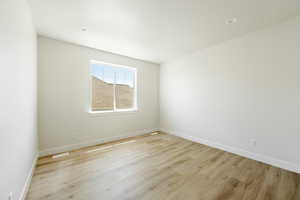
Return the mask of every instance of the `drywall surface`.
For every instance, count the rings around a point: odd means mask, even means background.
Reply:
[[[30,178],[31,169],[37,154],[36,110],[36,34],[32,22],[30,10],[26,0],[1,0],[0,13],[0,107],[0,185],[0,200],[7,200],[9,193],[12,192],[14,200],[21,198],[24,193],[26,183]]]
[[[168,132],[201,141],[241,151],[263,158],[267,158],[276,161],[295,167],[300,165],[300,149],[299,145],[300,137],[300,66],[300,17],[260,30],[241,37],[183,57],[161,66],[160,80],[160,108],[161,128]]]
[[[64,42],[40,36],[38,40],[38,88],[39,128],[40,148],[42,155],[59,152],[84,146],[103,142],[128,136],[141,134],[158,128],[159,124],[159,65],[130,58]],[[90,61],[92,60],[128,66],[137,68],[137,79],[138,111],[133,112],[94,114],[89,113],[90,103]]]

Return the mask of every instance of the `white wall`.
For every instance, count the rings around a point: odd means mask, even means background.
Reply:
[[[300,138],[300,17],[247,35],[192,54],[166,64],[161,67],[161,86],[160,90],[161,120],[161,128],[166,131],[219,147],[274,164],[300,172],[300,150],[299,146]],[[256,148],[251,142],[254,138],[257,142]]]
[[[4,200],[8,199],[8,194],[13,191],[13,199],[16,200],[20,197],[27,178],[30,173],[32,165],[37,154],[36,114],[36,34],[33,26],[29,7],[26,0],[0,0],[0,178],[0,199]]]
[[[40,148],[42,155],[73,149],[83,146],[93,144],[148,132],[159,127],[159,107],[158,103],[159,87],[159,66],[155,64],[149,63],[134,59],[72,44],[44,37],[38,37],[38,63],[39,67],[38,74],[38,87],[39,95],[38,99]],[[136,67],[138,71],[138,112],[124,113],[109,113],[97,115],[89,114],[89,73],[90,68],[89,64],[90,60],[96,60],[111,63]]]

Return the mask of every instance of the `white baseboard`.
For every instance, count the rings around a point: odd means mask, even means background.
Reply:
[[[119,135],[107,138],[100,138],[95,140],[91,140],[80,143],[68,145],[46,149],[39,152],[39,156],[41,157],[44,156],[51,155],[64,152],[75,150],[81,148],[95,145],[113,141],[122,139],[126,138],[131,137],[142,135],[152,132],[156,131],[160,131],[159,130],[158,128],[153,128],[149,129],[146,129],[124,133]]]
[[[27,194],[29,190],[31,182],[33,176],[37,161],[38,157],[38,154],[37,154],[34,159],[30,170],[25,182],[22,192],[20,196],[19,200],[25,200]]]
[[[219,149],[248,158],[268,164],[277,167],[294,172],[299,173],[300,173],[300,166],[296,164],[286,161],[278,159],[268,156],[256,153],[251,152],[246,150],[230,146],[221,144],[217,142],[210,141],[199,137],[192,136],[182,132],[171,131],[161,128],[160,130],[163,132],[178,136],[186,139],[189,140]]]

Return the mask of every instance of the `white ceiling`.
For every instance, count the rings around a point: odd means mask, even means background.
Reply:
[[[66,41],[144,60],[160,63],[166,62],[183,55],[244,34],[250,32],[268,25],[280,22],[296,15],[300,14],[300,0],[29,0],[33,10],[34,20],[36,24],[39,34]],[[234,17],[238,19],[237,23],[228,25],[225,24],[225,20]],[[83,27],[87,28],[87,31],[80,31]]]

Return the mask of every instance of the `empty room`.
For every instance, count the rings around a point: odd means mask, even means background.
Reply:
[[[300,200],[300,0],[76,0],[0,0],[0,200]]]

